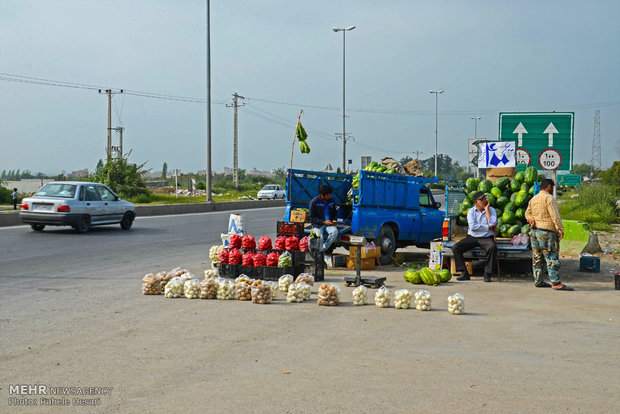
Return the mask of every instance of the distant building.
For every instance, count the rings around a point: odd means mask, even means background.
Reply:
[[[77,179],[85,177],[89,175],[89,173],[88,169],[84,169],[80,170],[72,171],[72,172],[68,174],[67,178],[70,179]]]
[[[260,171],[255,168],[254,168],[251,170],[246,171],[246,175],[256,176],[271,177],[273,176],[272,172],[268,171]]]

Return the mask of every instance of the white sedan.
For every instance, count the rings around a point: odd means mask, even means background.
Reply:
[[[125,230],[130,229],[136,215],[135,205],[118,197],[111,189],[100,183],[65,181],[48,183],[32,196],[22,200],[20,215],[21,223],[30,224],[33,230],[42,231],[46,225],[61,226],[72,226],[79,232],[86,232],[94,225],[119,224]]]
[[[257,196],[258,200],[267,199],[279,199],[277,198],[285,199],[286,195],[285,191],[281,185],[273,184],[268,184],[270,185],[265,185],[262,189],[258,191]]]

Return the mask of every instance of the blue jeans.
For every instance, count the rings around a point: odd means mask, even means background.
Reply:
[[[324,251],[328,249],[337,237],[339,232],[337,226],[327,226],[323,225],[323,226],[313,229],[313,231],[319,235],[323,240],[324,238],[323,246],[322,250]],[[327,234],[327,238],[325,238],[325,234]]]

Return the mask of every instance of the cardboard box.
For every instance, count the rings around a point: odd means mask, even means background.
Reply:
[[[428,267],[434,270],[438,270],[442,268],[443,264],[443,242],[430,242],[430,248],[429,263]]]
[[[348,258],[349,258],[349,255],[344,254],[332,253],[331,258],[331,267],[334,268],[342,268],[346,267],[346,263]]]
[[[361,246],[361,259],[367,259],[380,257],[381,253],[379,247],[375,246]],[[352,259],[357,257],[357,246],[349,246],[349,255]]]
[[[290,222],[304,223],[308,220],[309,214],[307,211],[297,210],[292,210],[290,214]]]
[[[363,270],[374,270],[375,268],[375,258],[367,258],[365,259],[361,259],[360,269]],[[347,268],[355,270],[357,265],[357,259],[355,258],[350,258],[350,256],[347,260],[346,266]]]
[[[508,167],[506,168],[490,168],[486,170],[486,178],[490,180],[491,182],[495,182],[499,179],[503,177],[514,178],[516,174],[516,168],[512,167]]]

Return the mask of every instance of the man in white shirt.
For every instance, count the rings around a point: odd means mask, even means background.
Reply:
[[[497,223],[497,218],[495,210],[490,205],[482,191],[478,191],[473,196],[474,206],[469,210],[467,215],[468,225],[468,235],[452,247],[455,261],[455,268],[457,272],[462,271],[461,275],[456,278],[458,281],[470,280],[470,275],[465,265],[464,253],[471,250],[476,247],[480,247],[484,250],[486,258],[484,277],[484,282],[491,282],[491,275],[493,271],[494,264],[497,259],[497,246],[495,240],[494,233]]]

